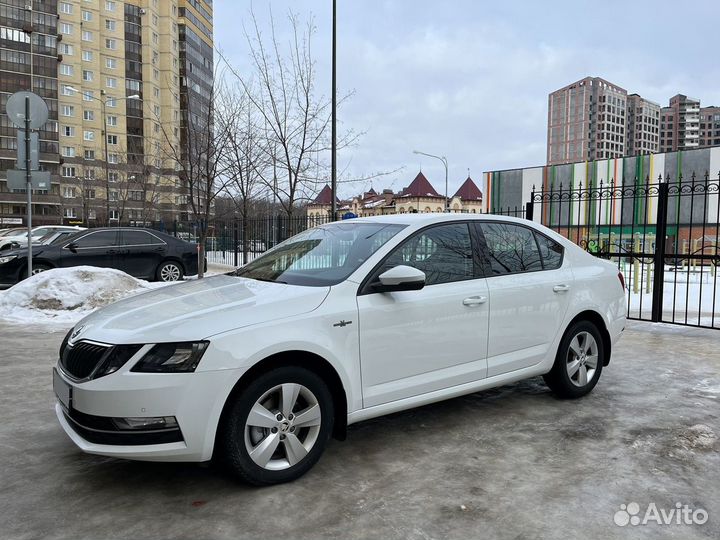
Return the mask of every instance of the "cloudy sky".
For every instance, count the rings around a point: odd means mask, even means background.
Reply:
[[[375,189],[390,187],[397,191],[409,183],[420,167],[440,193],[444,188],[444,170],[441,162],[412,154],[413,149],[448,157],[451,194],[469,174],[479,180],[483,171],[544,164],[546,147],[547,93],[588,75],[599,76],[665,106],[670,96],[680,92],[700,99],[703,105],[720,105],[720,73],[717,66],[716,24],[720,13],[719,0],[699,0],[687,5],[668,1],[564,0],[548,2],[534,0],[493,2],[481,0],[338,0],[338,93],[354,92],[352,99],[339,110],[340,127],[365,133],[358,144],[339,153],[339,166],[356,176],[403,167],[400,172],[372,181]],[[318,72],[317,93],[330,95],[331,0],[253,0],[252,7],[263,29],[267,29],[271,6],[281,43],[289,38],[288,10],[315,23],[314,49]],[[249,71],[248,48],[241,28],[248,23],[250,0],[215,0],[215,44],[240,72]],[[341,195],[352,195],[370,186],[343,185]]]

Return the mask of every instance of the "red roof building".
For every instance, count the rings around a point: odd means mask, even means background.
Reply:
[[[482,201],[482,193],[473,180],[469,176],[457,191],[453,197],[459,197],[463,201]]]

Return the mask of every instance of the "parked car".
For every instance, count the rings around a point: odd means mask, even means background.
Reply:
[[[520,219],[486,215],[440,214],[405,214],[329,223],[296,235],[230,275],[223,275],[144,293],[100,309],[78,323],[64,339],[54,376],[58,421],[77,446],[89,453],[139,460],[196,461],[220,459],[242,479],[262,486],[298,478],[317,462],[331,434],[342,440],[348,424],[540,375],[560,398],[579,398],[592,390],[610,359],[612,348],[624,328],[626,308],[623,279],[613,264],[594,257],[545,227]]]
[[[21,229],[14,229],[12,233],[8,234],[0,238],[0,250],[11,249],[9,248],[27,246],[28,240],[27,228]],[[85,230],[85,228],[76,226],[40,226],[32,229],[32,242],[34,243],[44,236],[48,234],[60,231],[68,231],[74,233]]]
[[[180,281],[184,275],[197,275],[197,245],[183,241],[157,231],[139,228],[109,227],[111,228],[96,228],[82,231],[51,244],[33,245],[33,274],[57,267],[67,267],[83,265],[116,268],[138,278],[163,281]],[[27,247],[3,252],[0,258],[0,285],[11,285],[25,278],[27,274]]]

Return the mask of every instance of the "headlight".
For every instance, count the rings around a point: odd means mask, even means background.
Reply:
[[[153,346],[136,364],[131,370],[134,372],[171,373],[184,372],[193,372],[196,368],[209,344],[206,340],[199,342],[164,343]]]
[[[92,376],[93,379],[98,378],[113,373],[123,366],[127,361],[141,349],[143,345],[118,345],[113,347],[111,351],[102,362]]]
[[[10,255],[12,256],[8,256],[0,257],[0,265],[5,264],[17,258],[17,255]]]

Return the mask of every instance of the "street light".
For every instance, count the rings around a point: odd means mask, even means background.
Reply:
[[[450,202],[448,196],[448,164],[447,160],[445,156],[438,156],[415,150],[413,150],[413,153],[430,157],[440,160],[443,164],[445,168],[445,211],[449,213],[449,204]]]
[[[139,94],[134,94],[126,97],[112,98],[107,97],[105,90],[101,90],[101,96],[106,96],[104,99],[96,97],[92,94],[80,91],[71,86],[66,86],[68,90],[79,93],[84,96],[100,102],[102,106],[103,128],[104,152],[104,168],[105,176],[106,198],[106,214],[107,224],[110,225],[110,212],[109,159],[107,136],[107,126],[106,105],[108,101],[116,101],[132,99],[141,99]]]

